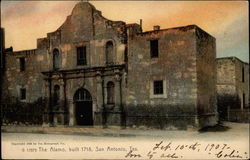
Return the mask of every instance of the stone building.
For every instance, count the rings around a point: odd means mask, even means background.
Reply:
[[[227,57],[223,58],[217,58],[217,84],[218,106],[218,110],[221,114],[222,118],[228,118],[228,108],[229,106],[232,111],[231,115],[232,114],[234,114],[238,113],[238,116],[244,119],[245,116],[247,116],[247,110],[245,110],[249,108],[249,64],[244,62],[239,59],[235,57]],[[236,115],[234,116],[232,115],[231,118],[235,117]]]
[[[195,127],[199,128],[208,125],[216,124],[216,73],[215,69],[216,45],[215,38],[210,35],[195,25],[166,29],[162,29],[155,25],[152,31],[143,32],[141,24],[127,24],[121,21],[114,21],[104,18],[101,13],[91,4],[87,2],[78,2],[63,24],[55,31],[47,34],[48,37],[37,39],[37,49],[6,53],[6,70],[4,78],[4,96],[11,96],[18,97],[21,102],[32,103],[41,97],[47,100],[44,117],[44,124],[67,125],[71,126],[78,125],[128,126],[141,125],[156,126],[160,125],[161,128],[175,127],[180,128]]]
[[[0,38],[1,36],[0,41],[0,105],[2,101],[1,99],[2,97],[2,84],[3,78],[4,64],[3,59],[4,61],[4,53],[3,53],[5,49],[5,48],[4,44],[5,46],[4,28],[0,28]]]

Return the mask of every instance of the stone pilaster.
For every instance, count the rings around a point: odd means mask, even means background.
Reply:
[[[103,103],[104,105],[103,99],[103,95],[104,97],[103,92],[103,79],[100,73],[98,72],[96,76],[97,88],[97,109],[96,111],[98,112],[103,111]]]
[[[115,72],[115,92],[114,90],[115,94],[115,106],[114,110],[117,111],[121,111],[121,77],[119,71],[120,70],[116,71]]]
[[[64,105],[65,96],[64,91],[64,86],[65,88],[64,83],[64,82],[61,78],[59,81],[60,89],[60,97],[59,95],[60,102],[60,106],[62,106]],[[64,109],[61,107],[60,107],[60,109]]]
[[[56,113],[54,113],[53,120],[53,125],[56,126],[57,126],[58,122],[58,118]]]
[[[50,91],[51,83],[50,85],[50,80],[45,80],[45,96],[46,104],[43,117],[43,125],[49,125],[51,121],[50,120],[51,109],[50,102],[51,104],[50,99],[51,95]]]
[[[65,92],[65,83],[63,79],[61,79],[60,82],[60,103],[59,112],[60,112],[59,114],[61,122],[61,124],[65,124],[64,123],[65,116],[64,118],[65,110],[66,95]]]
[[[101,74],[101,72],[97,72],[96,77],[97,87],[96,104],[96,108],[95,112],[94,125],[103,125],[105,124],[106,114],[105,116],[104,101],[104,95],[103,82],[103,78]]]
[[[73,126],[76,125],[75,114],[75,107],[73,101],[73,99],[69,99],[68,101],[69,111],[69,126]]]

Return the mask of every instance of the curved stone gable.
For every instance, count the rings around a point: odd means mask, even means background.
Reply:
[[[96,10],[96,8],[91,4],[87,2],[80,2],[76,4],[73,9],[71,14],[74,15],[81,14],[83,10],[84,11],[94,10],[92,9]]]
[[[99,39],[106,36],[107,32],[110,35],[116,34],[119,37],[123,37],[126,33],[126,23],[121,21],[113,21],[103,17],[101,11],[97,10],[96,9],[93,5],[87,2],[80,2],[76,4],[71,13],[67,18],[63,24],[54,32],[50,34],[50,35],[57,32],[59,33],[54,35],[61,35],[58,37],[54,39],[60,39],[60,43],[62,44],[69,43],[74,43],[86,41],[90,41],[95,39]]]

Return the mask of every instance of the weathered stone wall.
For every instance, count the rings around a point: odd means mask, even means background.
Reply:
[[[221,58],[216,60],[217,70],[217,94],[224,94],[235,95],[236,93],[236,89],[235,82],[236,84],[235,66],[234,61],[233,63],[232,59],[225,58]]]
[[[65,74],[58,73],[63,70],[78,69],[82,69],[88,67],[106,67],[106,44],[109,40],[113,43],[114,61],[111,65],[124,64],[126,40],[126,24],[120,21],[114,22],[102,17],[101,12],[96,10],[93,6],[88,3],[78,3],[73,10],[71,14],[60,28],[54,32],[48,34],[46,38],[37,39],[37,49],[17,52],[7,54],[6,61],[7,61],[6,68],[7,68],[4,83],[5,88],[3,88],[5,97],[13,97],[20,98],[20,88],[26,88],[26,100],[22,100],[22,102],[30,103],[41,97],[51,100],[53,93],[53,88],[56,84],[60,86],[60,97],[61,105],[65,105],[61,111],[54,111],[54,109],[49,109],[49,106],[53,107],[48,101],[46,111],[49,115],[53,111],[53,117],[57,117],[59,124],[69,123],[71,117],[74,121],[74,117],[68,113],[72,110],[74,110],[73,97],[77,89],[82,88],[86,88],[90,93],[93,99],[93,113],[102,111],[103,105],[106,105],[107,98],[106,87],[108,81],[113,81],[116,85],[116,92],[115,98],[117,107],[121,107],[121,102],[117,102],[122,100],[121,95],[122,89],[124,84],[123,72],[118,74],[122,76],[118,82],[117,80],[115,72],[112,68],[111,71],[101,75],[103,80],[101,87],[97,88],[95,73],[88,77],[85,74],[81,73],[72,74],[65,77]],[[77,66],[76,49],[79,46],[87,46],[87,66]],[[41,74],[43,72],[53,71],[53,49],[59,49],[59,71],[51,72],[51,76],[47,77]],[[110,116],[105,118],[108,124],[120,124],[119,120],[113,115],[109,113]],[[19,57],[25,57],[25,71],[20,71]],[[102,124],[100,116],[99,120],[95,120],[97,124]],[[98,100],[101,102],[97,103],[97,91],[105,93],[99,93]],[[51,80],[50,85],[48,81],[50,78]],[[49,78],[45,82],[44,78]],[[103,103],[100,99],[104,99]]]
[[[235,57],[226,57],[224,58],[217,58],[216,63],[217,61],[217,97],[218,111],[222,120],[236,121],[241,122],[248,121],[247,115],[248,114],[243,112],[247,112],[246,108],[249,108],[249,66],[248,64],[243,62],[237,58]],[[245,94],[245,105],[243,105],[243,97]],[[243,75],[242,70],[244,67],[244,82],[243,79]]]
[[[194,29],[183,31],[180,29],[169,29],[169,30],[158,32],[159,31],[154,31],[147,33],[143,33],[137,36],[133,39],[129,39],[128,68],[128,87],[127,92],[128,96],[126,101],[128,105],[131,104],[182,104],[187,104],[196,105],[196,89],[192,90],[194,88],[196,88],[196,66],[195,49],[196,51],[195,42]],[[150,83],[154,80],[166,80],[166,94],[167,98],[150,98]],[[159,39],[159,58],[150,58],[150,39]]]
[[[60,70],[71,69],[77,69],[86,67],[86,66],[77,66],[77,52],[76,47],[83,46],[87,46],[87,67],[104,66],[106,65],[106,56],[105,52],[106,48],[106,43],[110,40],[113,44],[114,60],[114,64],[124,64],[124,56],[126,36],[126,23],[119,21],[112,21],[102,17],[101,12],[95,9],[91,4],[87,3],[78,3],[74,8],[71,15],[67,17],[66,21],[65,21],[61,27],[54,32],[48,34],[47,38],[39,41],[39,45],[49,46],[48,50],[50,54],[50,58],[52,61],[52,53],[55,48],[59,49],[60,55]],[[52,64],[50,61],[50,69],[52,69]]]
[[[250,107],[249,106],[249,64],[243,62],[237,59],[235,59],[235,70],[236,84],[235,82],[236,87],[236,91],[241,101],[241,109]],[[243,93],[245,96],[245,104],[243,104]],[[242,79],[243,77],[242,68],[244,71],[244,80]]]
[[[247,108],[249,105],[249,65],[246,63],[242,62],[242,61],[235,57],[229,57],[227,58],[218,58],[217,61],[217,92],[218,96],[234,96],[238,98],[239,98],[241,104],[238,106],[232,106],[230,107],[237,108],[242,108],[243,110],[243,92],[245,95],[245,107]],[[242,72],[242,68],[244,68],[244,83],[242,80],[242,76],[243,76]]]
[[[3,86],[3,97],[15,97],[20,99],[20,88],[26,88],[26,100],[21,100],[24,102],[31,103],[44,96],[44,86],[43,77],[41,73],[42,70],[46,69],[47,66],[46,55],[36,50],[29,50],[25,51],[15,52],[12,53],[10,52],[6,54],[6,69],[4,77]],[[20,65],[19,58],[21,58],[22,57],[26,58],[25,59],[25,69],[24,71],[20,71]]]
[[[4,59],[5,55],[4,53],[5,47],[5,35],[4,28],[0,28],[0,104],[1,106],[2,98],[2,89],[3,81],[4,65],[4,61],[5,57]]]
[[[200,124],[201,126],[205,126],[210,125],[210,126],[215,125],[217,120],[216,118],[217,114],[216,89],[216,60],[215,62],[216,56],[216,43],[215,38],[211,36],[207,33],[197,27],[196,31],[197,53],[196,51],[197,59],[197,66],[196,64],[197,72],[197,101],[198,113],[201,118],[200,120]]]
[[[149,105],[156,110],[158,105],[168,109],[164,116],[171,117],[192,116],[196,115],[197,91],[196,57],[196,47],[195,26],[187,26],[187,27],[157,31],[145,32],[129,39],[128,44],[128,86],[126,94],[126,106],[128,111],[131,106],[145,105],[145,110]],[[152,89],[152,84],[154,80],[164,80],[164,95],[161,97],[154,97]],[[159,58],[150,58],[150,40],[154,39],[158,39],[159,46]],[[148,111],[140,111],[144,113]]]
[[[215,38],[214,38],[205,32],[198,28],[197,28],[196,32],[197,38],[197,78],[198,90],[197,88],[198,94],[198,109],[201,114],[208,114],[215,113],[216,111],[216,63],[215,61],[216,57],[216,53]]]
[[[204,127],[206,120],[212,125],[216,123],[215,114],[216,116],[216,92],[215,85],[216,81],[215,66],[215,58],[216,54],[215,45],[215,39],[200,29],[196,26],[186,26],[177,28],[157,31],[157,30],[130,36],[128,43],[128,87],[126,91],[126,108],[128,116],[128,124],[133,124],[136,118],[145,116],[150,118],[162,116],[161,123],[168,125],[174,125],[178,127],[192,125],[198,125],[197,116],[200,117],[199,125]],[[153,95],[153,80],[163,80],[164,94],[160,96],[161,97]],[[150,58],[150,40],[153,40],[158,39],[159,56],[156,58]],[[177,117],[184,117],[185,121],[181,122],[174,120]],[[172,124],[166,123],[172,120],[177,122]],[[140,108],[137,112],[135,108]],[[146,120],[145,124],[150,122]],[[154,109],[150,111],[152,107]],[[144,110],[142,109],[144,105]]]
[[[227,118],[228,121],[234,122],[249,123],[250,117],[249,119],[250,115],[249,109],[230,109],[229,112],[229,116]]]
[[[78,3],[74,8],[71,15],[67,19],[63,25],[56,31],[48,34],[47,40],[40,40],[40,44],[46,46],[46,42],[49,43],[49,47],[50,59],[52,59],[52,52],[56,47],[60,53],[60,68],[58,72],[68,70],[72,70],[73,74],[64,73],[65,84],[66,88],[65,90],[66,98],[67,110],[69,114],[68,120],[70,125],[75,125],[74,114],[74,106],[73,97],[78,88],[85,88],[90,92],[93,102],[93,111],[94,123],[98,125],[102,125],[102,118],[100,114],[107,103],[107,82],[112,81],[115,85],[116,92],[121,92],[122,88],[116,81],[115,69],[111,69],[113,65],[120,65],[124,64],[126,41],[126,23],[119,21],[112,21],[102,17],[101,12],[97,10],[90,3]],[[81,66],[77,66],[77,52],[76,47],[80,46],[86,46],[87,56],[87,65]],[[110,40],[113,45],[113,63],[108,65],[106,63],[106,45]],[[111,110],[106,117],[107,125],[118,125],[121,123],[119,119],[114,116],[113,113],[115,114],[114,110]],[[115,93],[115,97],[116,101],[115,108],[119,108],[120,105],[121,93]],[[96,76],[98,69],[102,78],[101,86],[97,83]],[[52,86],[53,86],[60,81],[52,77]],[[97,69],[96,67],[107,67],[111,68],[110,71],[105,71],[101,68]],[[50,71],[52,71],[52,64],[50,61]],[[81,71],[78,69],[86,69],[86,71]],[[120,74],[123,76],[123,70]],[[94,67],[95,69],[91,71]]]
[[[4,28],[0,28],[0,72],[2,77],[2,73],[4,65],[4,57],[5,43],[5,32]],[[2,79],[1,77],[0,80]]]
[[[54,32],[48,33],[46,38],[37,39],[37,49],[11,53],[8,53],[6,59],[6,72],[4,84],[5,88],[5,96],[9,96],[20,97],[19,90],[21,87],[26,88],[26,103],[33,102],[41,96],[47,100],[45,111],[44,121],[47,123],[76,125],[75,120],[75,112],[74,95],[79,88],[83,88],[89,91],[92,97],[93,109],[93,116],[95,125],[134,125],[141,125],[158,126],[163,129],[175,125],[179,128],[185,128],[188,126],[198,126],[198,115],[212,113],[214,109],[215,100],[214,95],[214,76],[215,39],[202,31],[195,25],[162,30],[157,30],[146,32],[141,32],[141,26],[137,24],[126,24],[121,21],[112,21],[104,18],[98,10],[88,2],[79,2],[74,8],[71,15],[69,15],[64,23]],[[110,80],[115,84],[114,93],[115,105],[111,106],[107,105],[107,84]],[[87,65],[77,65],[77,47],[86,46]],[[54,93],[53,89],[55,85],[60,86],[60,102],[61,108],[53,108],[51,101]],[[156,80],[163,80],[164,93],[161,95],[153,95],[153,82]],[[113,46],[113,63],[107,65],[106,52],[106,46],[107,42],[112,42]],[[158,44],[159,56],[154,58],[150,57],[150,40],[157,40]],[[53,69],[53,52],[56,48],[59,52],[59,69]],[[19,57],[25,57],[25,71],[20,72]]]

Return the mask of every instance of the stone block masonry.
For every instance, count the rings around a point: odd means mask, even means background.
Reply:
[[[46,100],[46,105],[44,106],[43,125],[64,125],[73,126],[84,125],[109,127],[114,126],[130,127],[137,126],[144,126],[160,128],[171,128],[186,129],[190,127],[200,128],[204,126],[216,124],[216,94],[215,85],[216,81],[215,62],[215,39],[196,25],[192,25],[174,28],[162,29],[157,25],[153,31],[143,32],[140,24],[127,24],[122,21],[113,21],[106,18],[89,2],[78,2],[63,24],[55,31],[47,34],[48,37],[37,39],[37,49],[17,52],[7,52],[6,57],[6,71],[4,77],[3,97],[13,97],[24,103],[32,103],[40,98]]]

